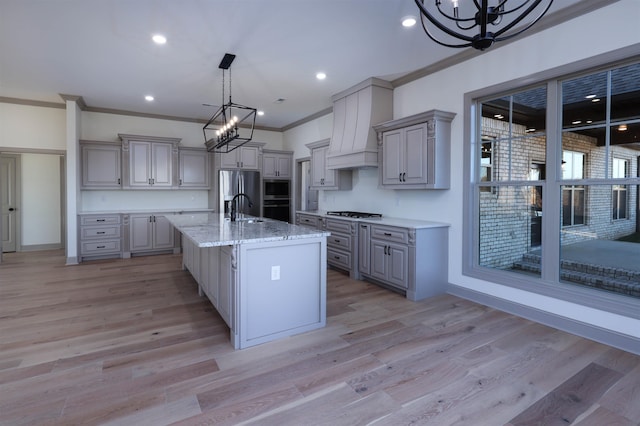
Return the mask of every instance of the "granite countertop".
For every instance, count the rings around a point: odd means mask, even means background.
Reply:
[[[213,212],[213,209],[205,208],[200,208],[184,209],[180,208],[170,209],[162,208],[164,209],[139,209],[135,210],[127,209],[112,210],[98,211],[83,211],[78,213],[78,215],[103,214],[150,214],[154,213],[159,214],[167,213],[174,214]]]
[[[392,226],[414,229],[436,228],[441,227],[449,227],[451,224],[440,222],[412,219],[389,217],[384,216],[381,218],[356,218],[341,216],[327,215],[327,211],[318,210],[313,211],[296,211],[296,213],[306,214],[328,218],[353,221]]]
[[[208,213],[188,214],[184,213],[177,215],[165,215],[170,223],[199,247],[209,247],[268,242],[329,236],[329,232],[320,231],[275,220],[247,216],[232,223],[224,214],[216,213]]]

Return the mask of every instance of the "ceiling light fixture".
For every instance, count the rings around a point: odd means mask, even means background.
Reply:
[[[433,0],[433,6],[424,5],[428,0],[414,0],[421,13],[420,19],[425,33],[435,42],[446,47],[458,48],[471,47],[480,50],[484,50],[488,48],[495,42],[507,40],[524,32],[540,20],[550,8],[554,0],[491,0],[492,5],[489,5],[490,0],[479,0],[469,1],[451,0],[451,8],[443,8],[441,4],[442,0]],[[528,15],[542,5],[541,12],[532,20],[522,26],[518,26],[524,19]],[[436,27],[438,31],[438,37],[432,32]],[[446,24],[455,24],[455,28],[449,28]],[[428,30],[427,21],[434,27]],[[487,31],[490,24],[495,31]],[[439,40],[443,35],[445,41]],[[443,24],[437,18],[444,20]],[[462,42],[458,44],[455,39]]]
[[[319,80],[323,80],[326,79],[326,74],[323,72],[319,72],[316,74],[316,78]]]
[[[628,129],[627,125],[626,124],[622,124],[618,126],[618,131],[627,131]]]
[[[413,16],[407,16],[403,18],[401,22],[403,27],[409,28],[414,26],[417,22],[416,18]]]
[[[265,112],[261,110],[258,110],[257,113],[257,115],[262,116],[266,113]]]
[[[167,40],[166,37],[160,34],[156,34],[152,36],[152,40],[157,44],[161,45],[166,44]]]
[[[145,100],[149,102],[154,101],[154,97],[151,95],[146,95],[145,98]]]
[[[205,145],[208,151],[225,152],[230,152],[250,141],[253,135],[257,109],[238,104],[232,102],[231,87],[231,74],[230,67],[236,55],[226,53],[218,67],[223,70],[222,87],[222,105],[207,122],[203,128],[203,132],[205,141]],[[226,69],[229,69],[229,101],[225,105],[225,84],[224,77]],[[228,144],[233,141],[238,141],[233,146]]]

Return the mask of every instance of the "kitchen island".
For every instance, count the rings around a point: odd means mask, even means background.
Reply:
[[[190,272],[198,284],[200,292],[205,294],[230,328],[231,342],[237,350],[323,327],[326,323],[326,238],[329,233],[274,220],[245,217],[233,222],[222,214],[214,213],[192,214],[168,215],[167,219],[182,234],[183,256],[183,267]]]

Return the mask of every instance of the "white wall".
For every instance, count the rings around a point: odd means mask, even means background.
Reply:
[[[640,2],[636,0],[621,0],[611,5],[563,24],[502,47],[496,46],[476,58],[394,89],[394,118],[400,118],[432,109],[451,111],[457,114],[452,124],[451,190],[442,191],[410,191],[378,190],[377,185],[377,169],[354,171],[352,191],[320,191],[319,208],[326,210],[362,210],[378,212],[390,216],[432,220],[451,223],[449,238],[449,281],[454,284],[494,296],[640,338],[640,321],[631,319],[468,277],[462,274],[463,182],[463,160],[467,142],[463,140],[465,114],[463,102],[465,93],[515,79],[519,79],[569,63],[621,48],[638,44],[637,52],[640,53],[640,33],[636,29],[640,8]],[[326,116],[285,133],[285,144],[297,154],[305,149],[304,144],[331,136],[331,130],[325,128]],[[425,35],[425,44],[430,42]]]
[[[65,108],[52,108],[4,103],[0,103],[0,148],[44,149],[51,150],[66,150]]]
[[[21,227],[22,242],[23,246],[61,243],[61,222],[60,159],[60,155],[36,154],[25,153],[21,155],[21,182],[22,190]]]

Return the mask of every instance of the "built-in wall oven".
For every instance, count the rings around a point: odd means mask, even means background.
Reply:
[[[289,222],[291,217],[290,190],[290,180],[263,180],[263,216],[269,218]]]

